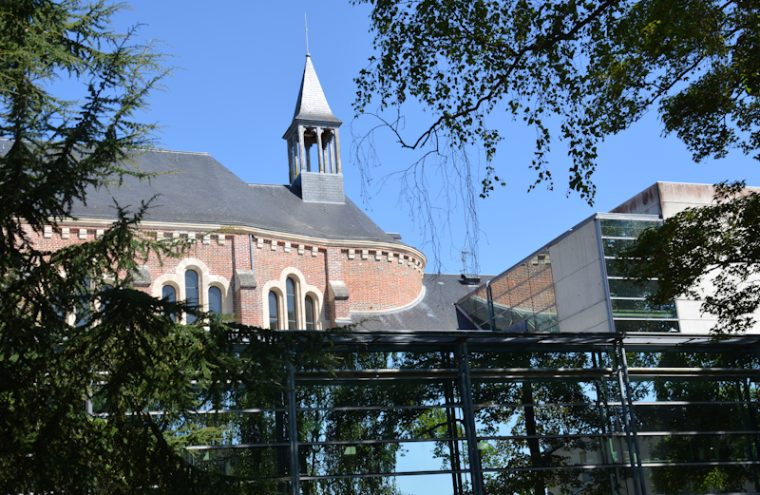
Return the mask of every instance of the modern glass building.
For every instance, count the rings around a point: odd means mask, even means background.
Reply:
[[[670,332],[689,331],[688,324],[682,329],[679,321],[676,302],[660,306],[652,306],[645,298],[656,286],[656,279],[643,287],[624,279],[618,257],[622,250],[629,246],[645,229],[655,227],[660,223],[659,217],[651,215],[609,214],[596,214],[579,224],[457,302],[457,306],[477,328],[511,332],[586,333],[647,332]]]

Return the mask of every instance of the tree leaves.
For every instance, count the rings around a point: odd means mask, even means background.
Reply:
[[[531,166],[537,172],[536,183],[554,184],[546,156],[553,144],[562,141],[570,159],[568,187],[592,204],[595,192],[592,177],[597,165],[598,143],[630,126],[655,104],[659,104],[665,133],[675,133],[688,147],[697,161],[709,156],[722,157],[732,148],[755,154],[760,147],[758,126],[757,55],[759,10],[752,2],[699,0],[676,2],[666,0],[628,1],[565,0],[558,2],[529,2],[522,0],[435,1],[353,0],[372,5],[373,46],[378,53],[356,79],[357,93],[353,108],[360,115],[374,102],[383,110],[401,107],[412,97],[431,111],[433,118],[428,128],[416,136],[403,136],[394,121],[386,119],[403,147],[416,149],[438,145],[429,138],[440,131],[455,149],[473,145],[483,148],[489,161],[497,160],[496,151],[506,138],[499,132],[499,122],[488,123],[488,117],[501,110],[535,128],[538,134]],[[488,196],[491,184],[484,180],[481,196]]]
[[[714,205],[687,209],[665,220],[660,228],[646,231],[639,238],[637,242],[626,254],[627,259],[636,259],[637,263],[622,263],[629,276],[642,282],[649,278],[658,279],[658,290],[649,297],[652,302],[660,304],[681,296],[703,300],[701,312],[717,317],[717,323],[712,332],[719,334],[738,333],[752,328],[756,322],[752,314],[760,308],[760,240],[756,234],[760,229],[760,193],[745,190],[743,182],[729,184],[725,183],[716,186]]]

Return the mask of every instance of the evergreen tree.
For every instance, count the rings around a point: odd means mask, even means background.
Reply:
[[[98,239],[47,252],[38,247],[46,224],[56,230],[76,202],[86,201],[85,191],[127,174],[144,175],[124,165],[130,152],[147,143],[152,126],[134,118],[163,72],[150,48],[135,44],[130,34],[111,33],[109,23],[117,8],[103,1],[61,0],[11,0],[0,5],[0,267],[0,493],[81,493],[190,492],[212,478],[204,472],[191,467],[177,453],[173,431],[182,426],[184,412],[196,408],[202,400],[191,382],[197,380],[201,389],[210,379],[217,331],[175,324],[167,314],[192,309],[160,301],[130,287],[130,273],[148,254],[173,255],[179,246],[161,244],[138,233],[137,226],[148,204],[139,205],[132,214],[119,207],[117,221]]]

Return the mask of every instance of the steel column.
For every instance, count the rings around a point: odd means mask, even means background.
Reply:
[[[493,299],[492,292],[492,288],[490,284],[490,279],[486,284],[486,294],[489,322],[489,326],[491,331],[495,331],[495,315]]]
[[[458,345],[458,356],[459,362],[458,370],[460,386],[460,397],[461,401],[466,440],[468,448],[468,454],[470,469],[470,475],[473,495],[484,495],[484,484],[476,431],[474,412],[474,407],[472,397],[472,389],[469,370],[469,355],[466,343],[463,342]]]
[[[603,377],[594,382],[596,393],[596,403],[604,412],[604,421],[602,424],[602,431],[604,434],[600,442],[600,449],[602,456],[603,462],[610,465],[616,463],[613,453],[614,447],[611,433],[614,429],[611,420],[612,415],[610,411],[608,396],[607,383],[606,379]],[[610,493],[620,494],[620,474],[616,468],[614,472],[608,475],[610,486]],[[590,354],[593,366],[596,370],[602,366],[602,352],[591,351]]]
[[[290,494],[295,495],[300,495],[300,466],[298,454],[298,439],[297,410],[295,380],[295,367],[289,362],[287,371],[288,375],[287,400],[288,420],[288,429],[290,457],[290,483],[291,487]]]
[[[616,368],[620,390],[621,406],[624,427],[629,454],[629,459],[632,472],[632,478],[635,494],[646,495],[646,486],[643,474],[638,438],[636,432],[635,417],[629,379],[627,369],[627,362],[625,354],[625,349],[621,341],[615,345],[616,359]]]
[[[758,434],[758,427],[756,419],[756,414],[752,406],[751,381],[747,378],[739,382],[740,393],[746,407],[747,417],[748,422],[747,427],[755,432],[751,437],[749,448],[750,459],[754,461],[760,460],[760,434]],[[756,471],[752,471],[755,490],[760,490],[760,477]]]
[[[444,400],[447,405],[446,410],[447,428],[449,440],[448,445],[451,458],[452,482],[453,495],[463,495],[464,491],[464,486],[462,477],[461,462],[458,431],[456,413],[454,404],[455,402],[452,382],[448,380],[443,382]],[[442,360],[447,368],[452,366],[450,352],[442,352]]]

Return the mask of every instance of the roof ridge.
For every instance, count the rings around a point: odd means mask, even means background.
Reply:
[[[255,183],[245,183],[250,187],[260,186],[267,187],[289,187],[289,185],[287,184],[275,184]]]
[[[172,150],[163,148],[153,147],[149,147],[135,147],[132,151],[139,151],[143,152],[148,151],[153,152],[168,153],[185,154],[190,155],[211,156],[209,152],[197,151]],[[0,137],[0,143],[8,143],[12,142],[12,139]]]
[[[134,149],[137,151],[146,151],[164,153],[184,154],[188,155],[211,156],[209,152],[190,151],[178,150],[173,150],[161,148],[139,147]]]

